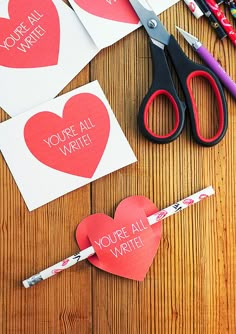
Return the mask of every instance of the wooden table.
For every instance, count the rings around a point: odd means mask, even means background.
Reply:
[[[236,213],[235,209],[236,123],[236,103],[226,91],[229,114],[229,127],[225,138],[218,146],[204,149],[193,142],[188,120],[183,134],[174,142],[163,146],[150,143],[140,134],[137,124],[137,114],[140,103],[152,80],[152,67],[147,35],[141,27],[114,45],[101,51],[95,58],[61,93],[67,92],[90,81],[98,79],[126,136],[138,158],[138,162],[111,174],[66,195],[37,210],[29,213],[3,158],[0,161],[0,315],[0,334],[70,334],[136,334],[197,333],[201,334],[236,333]],[[20,283],[23,279],[78,251],[74,236],[76,225],[85,217],[92,213],[103,212],[112,216],[118,203],[129,195],[144,195],[151,199],[159,208],[163,208],[211,184],[216,191],[216,195],[169,218],[163,224],[163,237],[153,263],[144,282],[140,283],[115,276],[94,268],[86,261],[29,289],[24,289]],[[161,15],[162,20],[170,32],[174,34],[189,57],[194,60],[201,61],[174,28],[177,25],[197,36],[214,55],[230,75],[236,80],[236,64],[235,49],[229,40],[219,41],[205,19],[195,20],[182,1]],[[193,83],[197,89],[196,100],[201,111],[200,118],[206,135],[213,130],[212,115],[215,101],[206,82],[198,80]],[[170,129],[172,120],[171,109],[167,102],[159,99],[158,116],[153,117],[153,126],[158,131]],[[2,110],[1,121],[8,118]]]

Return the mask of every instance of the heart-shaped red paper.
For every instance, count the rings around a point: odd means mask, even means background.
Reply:
[[[137,16],[128,0],[95,0],[97,1],[91,0],[74,0],[77,5],[87,12],[96,16],[114,21],[125,23],[136,24],[139,22],[139,18]]]
[[[81,250],[86,248],[92,245],[97,253],[88,259],[93,265],[103,270],[119,276],[135,280],[143,281],[152,263],[161,239],[162,231],[162,221],[150,226],[146,218],[158,211],[156,207],[148,198],[141,196],[133,196],[125,199],[118,205],[115,214],[114,219],[104,214],[94,214],[87,217],[78,225],[76,232],[76,239]]]
[[[0,18],[0,65],[11,68],[30,68],[51,66],[57,64],[58,62],[60,39],[60,26],[58,12],[52,0],[45,0],[41,1],[37,0],[10,0],[8,7],[9,18]]]
[[[42,163],[50,167],[63,172],[79,176],[88,178],[92,177],[100,161],[105,149],[109,137],[110,127],[110,120],[106,107],[98,97],[89,93],[80,93],[70,98],[66,103],[64,107],[63,118],[49,111],[43,111],[36,114],[29,119],[25,125],[24,130],[24,137],[26,144],[33,155]]]

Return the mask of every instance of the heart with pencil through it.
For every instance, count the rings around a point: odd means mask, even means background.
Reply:
[[[80,249],[84,249],[92,245],[95,250],[96,254],[87,260],[98,268],[116,275],[135,280],[143,281],[153,261],[153,259],[159,246],[162,233],[162,222],[160,221],[152,227],[149,223],[147,218],[158,211],[157,207],[148,198],[141,196],[133,196],[125,199],[118,205],[113,219],[107,215],[99,213],[88,216],[78,225],[76,232],[76,238]]]
[[[162,223],[163,219],[209,196],[214,194],[213,187],[208,187],[163,210],[159,211],[154,203],[149,199],[143,196],[134,196],[128,197],[120,202],[115,212],[114,219],[104,214],[99,213],[91,215],[82,220],[78,226],[76,232],[76,239],[80,249],[88,249],[92,246],[94,251],[94,255],[87,258],[89,262],[100,269],[113,274],[130,279],[140,281],[144,280],[159,247],[162,234]]]
[[[190,196],[166,208],[159,211],[154,203],[144,196],[132,196],[127,198],[120,202],[115,212],[114,219],[102,213],[93,214],[83,219],[78,225],[76,231],[76,239],[81,251],[34,275],[23,281],[24,288],[28,288],[72,266],[77,263],[86,259],[92,264],[98,268],[110,273],[123,277],[139,281],[143,281],[152,263],[160,243],[162,232],[162,220],[214,194],[214,189],[210,186]]]

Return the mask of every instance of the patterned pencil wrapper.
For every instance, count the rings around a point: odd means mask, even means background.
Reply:
[[[70,257],[36,274],[27,279],[22,282],[24,287],[27,288],[33,286],[43,280],[45,280],[70,267],[81,261],[82,261],[95,254],[95,249],[91,246]],[[210,186],[172,205],[148,217],[147,218],[150,225],[152,225],[186,208],[191,205],[196,203],[214,194],[214,189]]]
[[[197,4],[194,0],[184,0],[185,4],[187,5],[189,9],[192,13],[197,19],[203,16],[204,15],[203,13]]]
[[[223,28],[234,45],[236,46],[236,32],[234,28],[227,18],[224,13],[220,8],[219,5],[214,1],[216,0],[206,0],[206,2],[210,9],[217,19],[222,27]]]
[[[152,225],[176,213],[184,209],[193,204],[195,204],[208,197],[214,194],[215,193],[213,188],[211,186],[208,187],[172,205],[163,210],[159,211],[148,218],[149,224]]]
[[[91,247],[85,249],[78,253],[77,253],[50,267],[37,274],[36,274],[22,282],[24,287],[28,288],[40,282],[41,281],[53,276],[62,271],[74,265],[79,262],[84,260],[96,253],[94,249],[91,245]]]

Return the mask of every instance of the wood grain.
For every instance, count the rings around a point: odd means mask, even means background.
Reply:
[[[125,134],[138,158],[138,162],[100,179],[87,186],[72,192],[33,212],[29,213],[3,158],[0,161],[0,334],[62,334],[164,334],[168,333],[189,334],[201,334],[236,333],[236,214],[235,210],[236,120],[235,100],[226,92],[229,114],[229,127],[225,139],[214,148],[201,148],[193,142],[189,122],[181,136],[172,144],[161,146],[150,143],[142,137],[137,126],[137,114],[140,103],[152,80],[152,67],[147,35],[141,28],[112,46],[101,51],[94,59],[61,93],[67,92],[97,78],[100,83]],[[216,195],[166,220],[163,224],[163,237],[154,261],[144,282],[139,283],[113,276],[94,268],[86,261],[30,289],[24,289],[20,283],[23,279],[77,251],[74,233],[77,224],[90,213],[103,212],[112,216],[118,203],[128,195],[145,195],[162,208],[211,184],[216,189]],[[169,31],[175,35],[188,56],[198,62],[202,62],[175,30],[175,24],[197,36],[219,61],[232,78],[236,79],[235,49],[228,40],[219,41],[205,19],[196,20],[181,1],[160,16]],[[204,81],[193,82],[197,90],[196,99],[201,111],[201,124],[205,125],[204,132],[213,131],[211,118],[214,110],[214,98]],[[172,122],[171,111],[164,99],[153,105],[152,127],[157,123],[166,130]],[[9,117],[1,110],[1,121]]]

